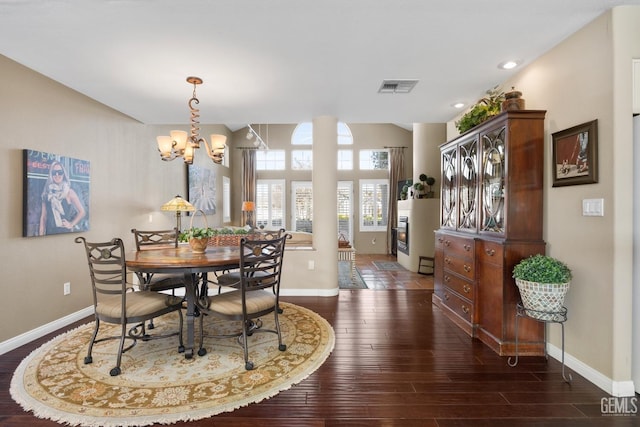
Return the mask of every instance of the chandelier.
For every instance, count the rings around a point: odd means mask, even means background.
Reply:
[[[222,163],[226,146],[226,136],[217,134],[210,135],[211,144],[210,147],[206,140],[199,135],[200,115],[199,109],[195,107],[199,102],[196,93],[196,86],[203,83],[202,78],[190,76],[186,80],[188,83],[193,84],[193,94],[188,103],[190,109],[191,121],[191,131],[189,135],[186,131],[176,130],[171,130],[169,136],[157,136],[158,149],[162,160],[167,161],[173,160],[178,157],[182,157],[186,164],[193,164],[195,149],[199,149],[202,142],[205,146],[207,155],[213,162],[218,164]]]

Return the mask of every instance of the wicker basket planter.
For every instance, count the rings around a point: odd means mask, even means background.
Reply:
[[[532,282],[519,279],[515,279],[517,285],[519,289],[523,306],[527,316],[541,320],[552,320],[554,317],[553,313],[557,313],[561,311],[563,307],[565,296],[569,288],[570,282],[557,284]]]
[[[209,242],[210,238],[193,238],[189,239],[189,244],[193,253],[197,253],[196,254],[205,252]]]
[[[188,242],[193,253],[200,254],[205,252],[211,238],[213,231],[209,226],[205,215],[202,210],[197,210],[191,218],[189,229],[186,230],[179,235],[179,241]],[[193,227],[193,221],[198,213],[201,213],[204,221],[205,227],[203,228]]]
[[[239,246],[241,238],[246,236],[244,235],[237,235],[231,234],[227,235],[223,234],[218,234],[220,235],[216,235],[210,239],[210,245],[215,246]]]

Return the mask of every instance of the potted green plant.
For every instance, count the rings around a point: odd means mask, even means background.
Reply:
[[[203,228],[193,226],[180,233],[179,237],[179,241],[184,242],[188,242],[191,248],[193,253],[204,253],[209,242],[209,238],[215,235],[215,230],[207,226]]]
[[[485,121],[501,112],[501,107],[505,97],[504,93],[497,86],[492,89],[486,91],[487,96],[481,99],[455,123],[458,130],[461,134]]]
[[[400,194],[401,200],[406,200],[408,197],[409,186],[405,184],[402,188],[402,190]]]
[[[429,198],[433,198],[434,196],[434,191],[432,190],[432,186],[434,185],[436,181],[434,177],[432,177],[428,176],[425,181],[426,185],[428,186],[428,190],[426,194],[426,197]]]
[[[436,179],[423,173],[419,175],[419,180],[421,181],[422,185],[422,196],[426,198],[433,198],[434,196],[434,192],[432,191],[432,187],[435,183]],[[427,191],[423,190],[427,189]]]
[[[513,275],[520,292],[522,303],[527,315],[542,320],[549,320],[553,318],[553,313],[557,313],[562,310],[564,299],[569,287],[572,276],[571,269],[563,262],[547,255],[537,254],[524,259],[514,266]]]
[[[416,198],[423,198],[424,194],[423,195],[424,191],[425,188],[423,183],[419,182],[413,184],[413,187],[415,191],[414,194]]]

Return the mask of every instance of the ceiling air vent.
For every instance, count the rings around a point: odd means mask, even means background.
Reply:
[[[377,92],[382,93],[409,93],[415,86],[418,82],[418,80],[383,80],[382,84]]]

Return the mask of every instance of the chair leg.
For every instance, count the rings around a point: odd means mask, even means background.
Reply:
[[[100,323],[99,319],[96,316],[95,322],[95,326],[93,334],[89,344],[88,349],[87,355],[84,359],[84,364],[91,364],[92,362],[92,349],[98,334]]]
[[[278,338],[279,345],[278,347],[279,351],[286,351],[287,346],[282,341],[282,337],[281,330],[279,322],[278,310],[277,309],[274,313],[275,321],[276,331]]]
[[[123,354],[124,346],[126,335],[126,329],[127,325],[126,322],[123,322],[122,325],[121,337],[118,351],[116,367],[112,368],[110,372],[110,376],[118,376],[121,372],[121,367],[120,369],[122,354]]]
[[[180,353],[184,353],[185,349],[183,341],[183,317],[182,310],[177,310],[179,315],[179,332],[178,330],[179,345],[178,352]]]
[[[243,345],[245,364],[245,370],[253,370],[254,366],[253,362],[249,361],[248,352],[248,337],[249,333],[248,331],[251,326],[252,322],[249,320],[243,322],[243,332],[242,336],[243,340]]]
[[[204,347],[204,327],[203,329],[204,318],[206,314],[202,311],[200,314],[200,343],[199,347],[198,352],[197,351],[198,356],[202,356],[206,355],[207,351]]]

